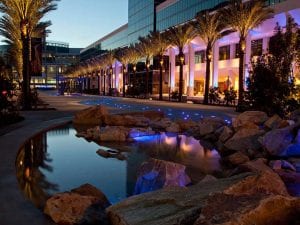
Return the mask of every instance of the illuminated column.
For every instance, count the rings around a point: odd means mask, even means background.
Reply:
[[[118,62],[115,62],[115,88],[119,91],[120,91],[119,78],[119,74],[121,73],[121,69],[122,69],[120,65],[119,66]]]
[[[249,76],[249,67],[251,63],[251,36],[249,33],[246,38],[246,42],[245,57],[245,66],[244,70],[245,68],[244,85],[245,90],[246,88],[246,81]]]
[[[230,60],[233,60],[235,57],[235,45],[237,44],[231,44],[230,47]]]
[[[175,73],[176,71],[175,52],[176,51],[172,48],[169,49],[170,66],[170,85],[171,91],[174,91],[175,87]]]
[[[268,46],[269,38],[268,37],[264,37],[263,40],[262,51],[263,49],[263,54],[266,54],[268,51]]]
[[[189,71],[188,88],[187,95],[190,96],[194,96],[194,80],[195,64],[195,52],[191,43],[189,46]]]
[[[218,69],[219,59],[219,41],[217,41],[214,45],[213,49],[213,53],[212,68],[212,79],[209,80],[211,80],[211,84],[210,85],[214,87],[218,87],[218,71],[219,67]]]

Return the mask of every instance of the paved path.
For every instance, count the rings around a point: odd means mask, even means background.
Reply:
[[[0,162],[0,225],[54,225],[40,210],[36,209],[30,201],[25,198],[19,189],[15,173],[15,162],[16,156],[21,145],[28,139],[38,132],[42,131],[62,123],[69,121],[74,113],[89,106],[78,103],[82,101],[105,101],[109,107],[110,105],[112,110],[123,111],[118,105],[135,105],[124,110],[129,111],[135,110],[136,105],[162,107],[166,107],[170,109],[183,110],[196,110],[200,112],[206,112],[207,114],[214,113],[221,115],[232,116],[237,115],[232,108],[216,107],[199,105],[171,103],[145,100],[114,98],[105,97],[103,98],[92,96],[55,96],[53,92],[43,92],[39,94],[43,100],[49,103],[51,108],[52,106],[58,110],[48,110],[20,112],[26,119],[19,123],[0,129],[0,154],[1,152]]]

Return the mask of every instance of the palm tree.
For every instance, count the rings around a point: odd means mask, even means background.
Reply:
[[[180,103],[182,101],[183,87],[183,75],[184,55],[183,50],[185,45],[189,43],[195,36],[195,32],[193,27],[189,24],[184,24],[186,25],[181,25],[176,27],[172,27],[167,30],[167,32],[168,32],[166,36],[170,44],[173,45],[177,46],[179,50],[180,67],[179,82],[179,99]]]
[[[122,65],[122,70],[123,88],[122,86],[123,97],[127,96],[126,95],[125,90],[126,92],[125,88],[126,74],[126,68],[129,62],[129,60],[127,56],[128,48],[128,47],[124,48],[121,48],[117,49],[115,53],[115,57]]]
[[[208,104],[209,89],[210,79],[210,68],[212,57],[212,50],[215,43],[215,42],[223,36],[227,34],[228,34],[228,32],[224,32],[226,25],[221,18],[222,18],[221,14],[217,12],[217,13],[210,14],[208,10],[196,16],[196,21],[195,26],[197,34],[203,41],[206,45],[206,72],[205,85],[204,104]]]
[[[6,22],[10,22],[19,35],[19,39],[15,39],[12,41],[16,42],[16,40],[21,40],[22,46],[22,71],[23,83],[22,88],[24,99],[23,109],[31,109],[30,96],[30,71],[31,49],[31,39],[34,35],[36,30],[42,28],[42,26],[39,26],[41,19],[49,12],[56,9],[57,4],[56,6],[55,2],[60,0],[45,0],[41,1],[33,0],[0,0],[0,12],[3,13],[6,18]],[[50,24],[50,22],[46,22],[45,24]],[[6,26],[3,26],[4,31]]]
[[[148,97],[149,91],[149,74],[150,64],[150,60],[154,55],[156,46],[152,43],[152,39],[148,36],[146,37],[140,37],[138,38],[139,42],[137,46],[138,50],[142,56],[146,57],[146,97]]]
[[[165,33],[155,32],[151,32],[148,37],[151,39],[152,39],[152,43],[153,43],[156,49],[155,52],[155,56],[156,54],[159,58],[160,62],[160,69],[159,86],[159,100],[163,100],[163,76],[162,72],[163,68],[163,56],[165,52],[169,45],[165,35]]]
[[[136,65],[141,57],[141,55],[139,51],[137,50],[137,46],[135,45],[130,45],[130,47],[128,49],[126,54],[128,59],[128,63],[132,65],[133,71],[134,74],[133,75],[135,79],[136,69]]]
[[[105,62],[109,69],[109,90],[111,90],[112,86],[112,75],[113,71],[112,67],[115,61],[115,54],[113,50],[109,50],[104,56],[104,58]]]
[[[253,0],[245,2],[241,0],[231,0],[229,6],[221,10],[221,12],[223,15],[224,22],[225,22],[231,27],[238,32],[240,37],[239,44],[239,89],[238,110],[242,105],[243,101],[244,87],[244,67],[246,43],[246,38],[250,30],[260,25],[264,21],[270,17],[273,11],[273,10],[265,6],[265,1],[261,0]]]

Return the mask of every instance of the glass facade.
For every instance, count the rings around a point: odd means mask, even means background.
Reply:
[[[127,46],[128,44],[128,30],[126,25],[126,28],[117,33],[109,38],[106,39],[101,42],[101,46],[100,49],[103,50],[108,50],[115,49],[121,47]]]
[[[149,32],[153,30],[154,14],[154,0],[129,0],[128,11],[128,41],[129,43],[133,43],[137,42],[139,36],[145,36],[149,34]]]
[[[179,0],[173,4],[157,12],[157,30],[163,31],[164,30],[172,26],[186,22],[194,18],[196,14],[200,11],[208,9],[215,7],[221,3],[226,2],[226,0]]]

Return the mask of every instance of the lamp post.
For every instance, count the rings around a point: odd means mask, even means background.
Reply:
[[[146,98],[148,98],[149,92],[149,73],[150,63],[148,59],[146,61]]]
[[[27,19],[20,21],[21,36],[22,46],[22,52],[23,66],[22,70],[23,78],[22,88],[23,94],[23,110],[31,110],[30,83],[30,42],[29,44],[30,38],[29,39],[28,29],[29,23]]]

